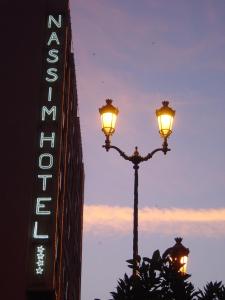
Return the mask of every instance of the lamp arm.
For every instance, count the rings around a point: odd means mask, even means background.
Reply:
[[[167,152],[171,150],[168,147],[167,139],[165,138],[163,143],[162,148],[158,148],[149,153],[144,157],[143,157],[139,154],[138,149],[139,148],[135,147],[135,151],[133,155],[131,156],[126,155],[125,152],[124,152],[119,148],[110,144],[110,142],[109,138],[107,139],[106,139],[105,143],[102,147],[106,149],[106,151],[109,151],[109,149],[114,149],[126,160],[130,161],[135,165],[139,165],[141,162],[146,161],[152,158],[154,154],[160,151],[162,151],[165,156]]]
[[[124,152],[119,148],[115,146],[109,145],[106,144],[106,145],[101,146],[107,150],[105,151],[109,151],[109,149],[114,149],[126,160],[132,161],[131,160],[130,158],[132,158],[124,153],[126,152]]]
[[[160,151],[162,151],[164,154],[165,156],[167,152],[172,150],[168,148],[167,138],[164,138],[164,142],[163,143],[162,148],[158,148],[154,150],[150,153],[149,153],[144,157],[142,157],[142,161],[146,161],[152,158],[154,154]]]
[[[146,161],[152,158],[154,154],[160,151],[161,151],[166,155],[167,152],[172,150],[170,149],[159,148],[154,150],[150,153],[149,153],[144,157],[142,157],[142,161]]]

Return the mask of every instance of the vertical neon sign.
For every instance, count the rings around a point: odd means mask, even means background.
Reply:
[[[60,153],[59,149],[61,134],[60,130],[61,116],[61,109],[64,95],[63,90],[64,85],[65,43],[65,36],[66,28],[63,14],[47,15],[46,36],[44,51],[43,71],[39,113],[38,138],[38,151],[36,159],[35,190],[32,202],[33,211],[32,214],[30,244],[29,271],[29,284],[31,288],[46,289],[53,288],[53,277],[55,257],[55,250],[56,212],[57,204],[59,192],[57,183],[59,174],[58,162]]]

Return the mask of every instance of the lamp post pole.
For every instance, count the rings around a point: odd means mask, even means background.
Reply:
[[[138,164],[134,164],[133,169],[134,167],[134,199],[133,218],[133,260],[134,264],[133,275],[136,275],[137,270],[137,266],[138,248],[138,172],[139,166]]]
[[[173,118],[175,114],[175,111],[168,107],[169,102],[163,102],[164,106],[159,110],[155,112],[159,114],[158,118],[160,130],[160,133],[164,140],[162,147],[156,149],[144,156],[139,155],[138,147],[135,148],[133,155],[129,156],[116,146],[111,145],[110,136],[114,133],[115,129],[116,118],[119,111],[112,104],[112,100],[107,98],[106,103],[108,104],[99,109],[102,119],[102,129],[105,134],[106,138],[105,143],[103,146],[107,152],[111,149],[115,150],[119,153],[122,158],[129,161],[133,164],[134,174],[134,196],[133,219],[133,276],[136,276],[138,273],[138,174],[139,164],[152,158],[154,154],[158,152],[163,152],[165,156],[170,149],[168,147],[167,139],[172,132],[172,128]],[[163,115],[167,117],[166,124],[167,128],[166,129],[162,120],[160,124],[159,118],[162,118]],[[168,117],[172,118],[168,123]],[[164,115],[159,113],[160,110]]]
[[[145,156],[143,157],[139,154],[138,149],[139,148],[135,147],[135,150],[132,156],[127,155],[121,150],[117,147],[110,144],[110,140],[106,138],[105,145],[102,146],[108,151],[112,149],[116,150],[124,159],[129,161],[133,164],[134,174],[134,197],[133,218],[133,264],[134,262],[133,275],[135,276],[137,275],[138,263],[138,209],[138,174],[139,164],[142,162],[147,161],[152,158],[155,153],[160,151],[164,153],[165,154],[170,150],[168,147],[167,141],[165,138],[162,148],[158,148],[153,151]]]

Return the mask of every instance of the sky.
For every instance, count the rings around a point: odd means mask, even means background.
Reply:
[[[192,275],[191,279],[196,287],[201,287],[208,281],[225,280],[225,261],[224,257],[225,243],[225,134],[225,30],[225,2],[221,0],[169,0],[72,0],[70,6],[71,10],[73,37],[73,48],[75,55],[78,93],[85,168],[85,188],[82,286],[82,300],[100,299],[107,300],[111,298],[110,292],[115,290],[118,279],[123,277],[125,272],[130,273],[125,260],[132,257],[132,217],[133,195],[133,165],[122,159],[113,149],[107,153],[102,147],[105,139],[101,129],[98,108],[105,104],[105,99],[111,98],[120,110],[115,134],[112,138],[112,144],[118,146],[129,155],[133,153],[135,146],[139,147],[140,154],[144,155],[161,146],[162,142],[158,132],[155,110],[160,107],[163,100],[168,100],[176,112],[173,134],[169,139],[170,152],[165,156],[159,152],[150,160],[139,166],[139,255],[144,256],[151,256],[154,250],[159,249],[161,253],[174,244],[174,237],[183,236],[183,244],[190,249],[188,272]]]

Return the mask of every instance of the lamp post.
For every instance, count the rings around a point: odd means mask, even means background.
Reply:
[[[169,260],[173,263],[178,265],[179,271],[182,275],[185,275],[187,272],[187,268],[188,256],[190,252],[188,248],[185,247],[182,243],[183,238],[178,237],[174,239],[176,242],[174,246],[167,249],[164,253],[162,257],[165,259],[165,258],[169,258]]]
[[[169,101],[162,101],[163,106],[160,109],[156,110],[156,115],[158,120],[159,132],[163,140],[162,148],[158,148],[149,153],[144,157],[139,154],[138,147],[135,148],[133,155],[129,156],[116,146],[111,145],[111,137],[115,131],[116,122],[119,111],[117,107],[113,107],[111,98],[106,100],[106,105],[102,106],[99,110],[101,116],[102,130],[106,138],[105,143],[103,146],[107,152],[111,149],[115,150],[120,154],[122,158],[129,161],[133,164],[134,174],[134,198],[133,221],[133,260],[134,264],[133,271],[133,276],[137,276],[137,269],[138,265],[137,261],[138,255],[138,174],[139,164],[152,158],[155,153],[160,151],[166,154],[169,150],[167,140],[172,132],[173,120],[174,120],[175,112],[172,108],[169,107]]]

